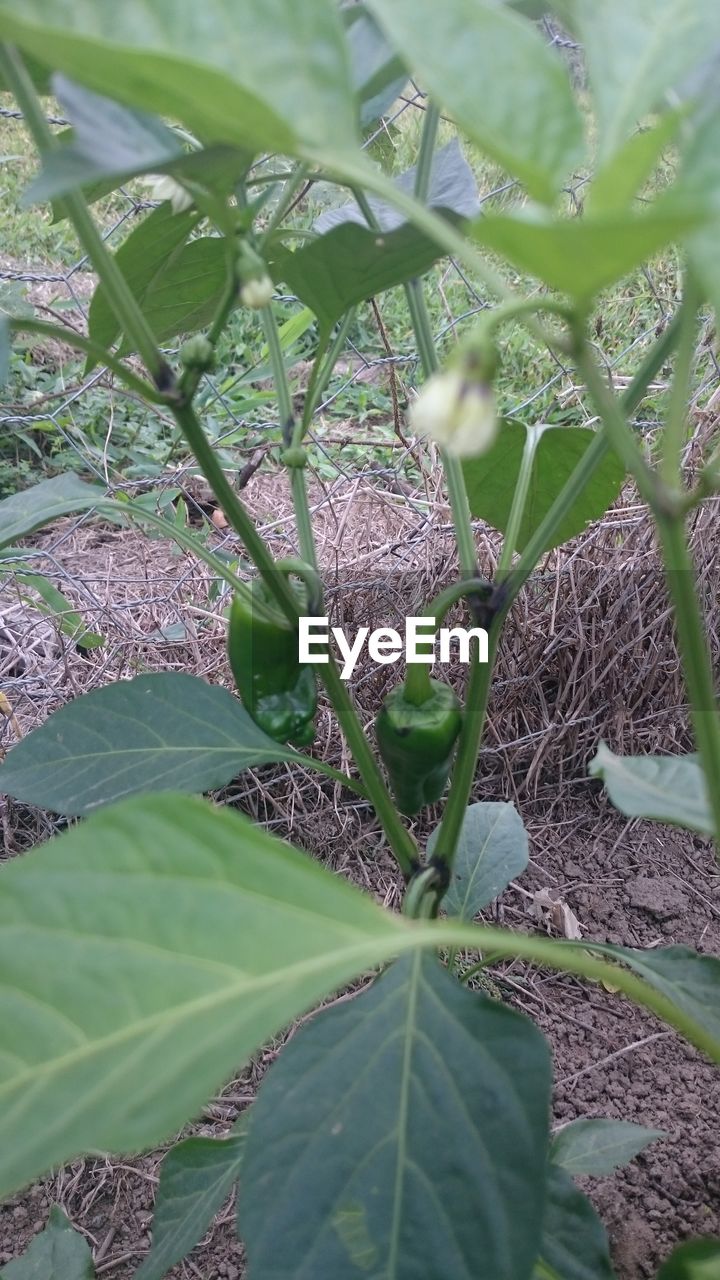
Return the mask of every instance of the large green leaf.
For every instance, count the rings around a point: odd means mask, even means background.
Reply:
[[[528,837],[521,818],[513,803],[501,802],[478,802],[469,806],[464,817],[453,863],[451,884],[442,904],[449,914],[471,920],[501,893],[511,880],[526,869],[528,861]],[[428,855],[433,855],[440,831],[439,826],[428,838]]]
[[[537,199],[552,204],[561,185],[582,155],[582,123],[564,64],[529,21],[491,0],[371,0],[370,8],[434,97],[450,111],[460,125],[486,153],[523,182]]]
[[[230,1136],[224,1139],[190,1138],[176,1144],[163,1160],[155,1200],[152,1230],[152,1246],[149,1254],[135,1274],[133,1280],[161,1280],[172,1266],[186,1256],[202,1238],[236,1184],[244,1153],[247,1113],[243,1113]]]
[[[0,501],[0,549],[28,535],[61,516],[92,508],[105,496],[102,489],[82,482],[74,473],[67,473],[39,483]]]
[[[131,800],[93,818],[0,869],[0,1197],[10,1194],[46,1169],[84,1150],[127,1152],[149,1146],[177,1130],[257,1047],[329,992],[366,969],[415,944],[416,931],[318,863],[263,832],[246,819],[190,797],[173,795]]]
[[[684,152],[681,172],[678,184],[678,196],[710,210],[710,221],[689,237],[687,244],[689,259],[717,314],[720,315],[720,258],[716,250],[720,234],[720,110],[715,109],[698,126]]]
[[[705,776],[699,758],[694,754],[682,756],[618,756],[602,741],[596,755],[588,766],[589,775],[602,780],[614,805],[626,816],[649,818],[679,826],[708,835],[714,835],[714,826],[708,798]]]
[[[563,0],[563,6],[584,46],[598,126],[600,156],[603,161],[620,147],[637,122],[665,99],[665,95],[699,64],[711,58],[720,48],[720,6],[707,0],[605,0]]]
[[[58,1206],[53,1206],[45,1229],[31,1241],[25,1253],[19,1258],[5,1265],[1,1271],[2,1280],[94,1280],[95,1275],[90,1248],[84,1235],[74,1229],[66,1216]]]
[[[504,532],[507,527],[529,429],[541,433],[535,451],[527,499],[515,549],[521,551],[539,526],[577,465],[596,437],[591,428],[543,426],[528,428],[514,420],[503,423],[495,443],[487,453],[462,464],[472,514]],[[549,550],[582,532],[589,522],[601,517],[619,494],[624,478],[624,468],[614,452],[608,452],[587,486],[565,517],[545,549]]]
[[[583,943],[593,950],[615,957],[632,969],[654,988],[665,996],[679,1010],[704,1026],[720,1042],[720,959],[714,956],[700,954],[687,947],[679,946],[642,950],[618,947],[611,944],[588,943]]]
[[[275,280],[285,282],[302,301],[313,310],[324,330],[329,330],[349,307],[425,273],[444,254],[435,241],[403,220],[388,204],[370,198],[369,204],[381,229],[379,233],[368,229],[363,215],[355,202],[327,211],[316,220],[315,229],[324,234],[294,252],[278,241],[270,253],[270,267]],[[474,177],[456,139],[434,155],[428,203],[453,221],[471,217],[477,210],[477,191]],[[412,190],[415,172],[413,167],[399,178],[397,185],[405,191]]]
[[[367,129],[385,113],[401,92],[408,80],[408,73],[401,60],[392,48],[374,19],[362,6],[356,5],[344,10],[343,14],[347,22],[347,37],[350,53],[354,87],[360,101],[360,122],[363,129]]]
[[[653,127],[636,131],[597,173],[589,186],[584,208],[594,216],[606,216],[624,212],[654,171],[664,150],[675,137],[680,127],[684,113],[681,109],[665,113]]]
[[[166,201],[140,221],[118,250],[114,258],[136,299],[144,310],[146,297],[156,277],[170,261],[173,255],[186,240],[197,222],[197,214],[190,210],[179,214],[174,213],[170,201]],[[121,333],[120,325],[110,304],[103,284],[99,283],[94,292],[89,312],[88,325],[89,337],[108,349]]]
[[[68,815],[85,815],[128,796],[153,791],[183,791],[200,793],[223,785],[247,767],[285,760],[310,760],[265,735],[229,690],[209,685],[197,677],[177,672],[161,672],[113,683],[78,697],[58,710],[13,748],[0,768],[0,793]]]
[[[47,200],[84,185],[102,181],[111,176],[118,181],[134,174],[156,170],[185,154],[176,135],[156,117],[130,110],[108,98],[94,93],[58,75],[53,79],[53,87],[62,109],[73,125],[68,142],[45,155],[42,171],[25,192],[24,203]]]
[[[429,955],[401,959],[359,998],[321,1014],[293,1037],[265,1077],[253,1108],[240,1191],[239,1223],[253,1280],[292,1280],[311,1274],[315,1280],[351,1280],[370,1275],[389,1280],[452,1278],[456,1280],[525,1280],[538,1250],[543,1210],[550,1072],[547,1044],[531,1022],[503,1005],[462,987]]]
[[[567,1173],[561,1167],[550,1165],[548,1179],[548,1197],[540,1255],[542,1266],[538,1268],[538,1279],[549,1280],[615,1280],[615,1273],[612,1266],[606,1232],[590,1202],[577,1188]]]
[[[207,326],[212,319],[227,283],[227,259],[224,239],[219,237],[201,237],[181,246],[153,278],[143,295],[142,305],[145,317],[160,344],[180,334],[191,334]],[[133,348],[127,340],[122,343],[119,354],[129,355]]]
[[[717,1280],[720,1275],[720,1239],[707,1238],[690,1241],[676,1249],[660,1270],[657,1280]]]
[[[468,231],[477,242],[503,256],[521,271],[536,276],[551,288],[567,294],[578,301],[587,302],[603,289],[616,282],[668,244],[681,239],[707,219],[707,212],[669,197],[658,201],[642,216],[629,210],[611,216],[562,219],[539,218],[527,213],[511,216],[487,215],[475,221]]]
[[[583,1118],[565,1125],[554,1134],[551,1147],[551,1160],[572,1175],[605,1175],[628,1163],[651,1143],[665,1136],[664,1131],[650,1129],[626,1121],[601,1118]]]
[[[356,142],[355,106],[347,46],[335,0],[243,0],[241,12],[233,0],[126,0],[121,5],[109,0],[1,0],[0,35],[97,92],[149,112],[180,119],[205,140],[234,143],[255,151],[348,151]]]

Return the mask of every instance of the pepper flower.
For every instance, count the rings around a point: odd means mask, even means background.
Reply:
[[[477,369],[469,363],[452,366],[431,376],[412,405],[409,414],[411,426],[416,434],[429,437],[449,453],[459,457],[472,457],[486,452],[494,442],[499,427],[493,386],[487,379],[478,375]]]
[[[169,200],[174,214],[178,214],[191,208],[194,202],[191,193],[170,175],[147,174],[143,180],[145,184],[150,187],[152,200],[163,201]]]

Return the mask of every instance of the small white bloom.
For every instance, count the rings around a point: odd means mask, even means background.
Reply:
[[[269,274],[258,277],[250,278],[243,283],[240,290],[240,299],[243,305],[256,310],[261,309],[268,305],[272,299],[274,291],[273,283]]]
[[[492,385],[466,375],[458,368],[451,368],[435,374],[428,380],[410,409],[410,421],[415,434],[429,437],[449,452],[459,457],[469,457],[482,454],[490,448],[497,434],[498,422]]]
[[[170,201],[173,213],[178,214],[191,208],[194,202],[190,193],[170,175],[163,175],[147,174],[143,181],[151,188],[151,199],[158,201]]]

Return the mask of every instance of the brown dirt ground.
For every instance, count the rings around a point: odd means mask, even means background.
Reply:
[[[513,964],[503,971],[513,1001],[535,1019],[551,1041],[556,1071],[554,1110],[557,1124],[579,1116],[615,1116],[667,1131],[667,1137],[610,1178],[587,1180],[587,1188],[608,1227],[619,1280],[648,1280],[675,1243],[692,1234],[720,1235],[720,1091],[715,1070],[669,1031],[601,987]],[[0,685],[13,702],[19,732],[26,732],[64,701],[90,687],[149,668],[192,670],[208,679],[226,681],[221,606],[208,604],[208,573],[163,543],[105,526],[64,521],[36,541],[48,551],[47,570],[109,642],[87,658],[59,640],[55,628],[7,588],[0,592]],[[525,930],[536,926],[527,912],[532,893],[545,887],[560,893],[579,920],[585,936],[639,947],[680,943],[720,955],[720,877],[709,843],[656,824],[624,821],[576,765],[559,790],[549,770],[537,775],[532,789],[519,787],[511,733],[502,750],[485,756],[475,798],[516,800],[531,835],[531,863],[525,875],[486,914],[488,918]],[[45,1223],[51,1203],[59,1203],[94,1246],[98,1275],[130,1280],[148,1247],[154,1189],[162,1151],[138,1159],[77,1161],[0,1208],[0,1266],[19,1254]],[[390,906],[397,904],[400,885],[368,808],[317,776],[291,775],[283,768],[242,775],[223,797],[361,884]],[[354,480],[352,501],[346,490],[332,508],[316,493],[328,563],[339,562],[345,537],[352,545],[357,581],[414,539],[418,527],[398,528],[398,507],[391,494],[365,491]],[[170,1274],[176,1280],[243,1276],[242,1250],[234,1235],[232,1206],[227,1206],[209,1238]],[[270,1047],[212,1100],[189,1132],[222,1135],[249,1102],[277,1047]],[[12,855],[53,834],[53,819],[22,805],[0,801],[5,854]],[[436,512],[432,544],[420,539],[413,567],[422,588],[450,579],[442,513]],[[287,553],[284,513],[272,483],[258,486],[255,501]],[[343,752],[325,708],[319,721],[319,750],[339,765]],[[378,693],[372,674],[359,672],[355,690],[368,721]],[[189,629],[181,644],[160,644],[152,632],[182,619]],[[612,745],[618,706],[609,702],[605,721],[592,722],[596,738],[604,730]],[[688,743],[682,717],[676,717],[672,741],[677,749]],[[10,747],[14,730],[8,721],[0,745]],[[555,710],[549,706],[545,731],[550,734]],[[501,702],[493,724],[505,723]],[[584,679],[598,678],[594,664]],[[433,827],[429,817],[417,835]]]

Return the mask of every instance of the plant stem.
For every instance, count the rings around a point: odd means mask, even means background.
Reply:
[[[380,772],[345,684],[340,677],[333,655],[328,653],[328,663],[317,663],[317,670],[326,688],[343,734],[350,748],[367,794],[382,826],[391,849],[407,880],[413,875],[418,863],[416,844],[404,827]],[[283,430],[287,443],[286,424],[291,433],[293,417],[292,401],[275,318],[269,306],[263,310],[263,318]],[[291,467],[291,487],[301,552],[304,559],[316,569],[317,560],[303,467]]]
[[[687,416],[690,380],[695,351],[697,314],[699,303],[699,296],[689,271],[685,275],[685,283],[679,314],[680,331],[674,373],[665,423],[662,435],[660,474],[665,484],[672,489],[682,489],[682,455],[687,433]]]
[[[406,879],[410,879],[419,866],[417,847],[409,832],[405,829],[380,772],[346,687],[340,676],[333,658],[330,654],[330,663],[318,667],[344,736],[351,751],[362,781],[384,831],[391,849]]]
[[[206,436],[190,402],[170,406],[177,425],[191,449],[206,479],[219,502],[229,522],[242,541],[265,583],[276,599],[286,617],[294,624],[298,616],[297,599],[285,575],[277,571],[274,560],[266,543],[258,532],[252,519],[226,477],[213,448]]]
[[[500,583],[507,578],[511,570],[513,554],[517,545],[526,505],[536,452],[543,432],[543,426],[531,426],[527,428],[525,443],[519,471],[497,571],[496,580]]]
[[[110,304],[126,336],[138,352],[159,391],[170,391],[174,384],[174,375],[158,348],[155,338],[122,273],[108,251],[90,214],[84,196],[74,191],[63,198],[63,203],[70,216],[79,239],[99,279],[105,286]],[[56,149],[56,142],[48,126],[32,81],[20,57],[12,46],[2,45],[0,49],[0,71],[22,110],[25,121],[41,157]]]
[[[471,792],[484,725],[493,668],[501,629],[512,603],[552,541],[555,533],[611,449],[607,428],[599,431],[526,546],[515,569],[508,574],[502,608],[494,617],[489,629],[487,666],[475,664],[471,671],[466,698],[466,713],[460,737],[449,797],[442,820],[436,855],[451,865]],[[647,354],[621,401],[626,414],[632,412],[641,401],[649,383],[672,351],[679,337],[679,324],[676,316]]]
[[[308,430],[320,399],[329,381],[340,354],[344,347],[348,332],[355,318],[357,307],[352,306],[344,315],[339,325],[335,336],[328,345],[327,340],[319,347],[306,393],[301,422],[296,424],[293,436],[293,445],[300,445]]]
[[[666,581],[673,606],[675,622],[685,681],[690,699],[692,723],[703,769],[715,828],[716,847],[720,848],[720,719],[718,714],[711,659],[703,625],[703,615],[696,587],[695,571],[688,545],[684,519],[681,515],[671,516],[655,511],[655,518],[662,548]]]

